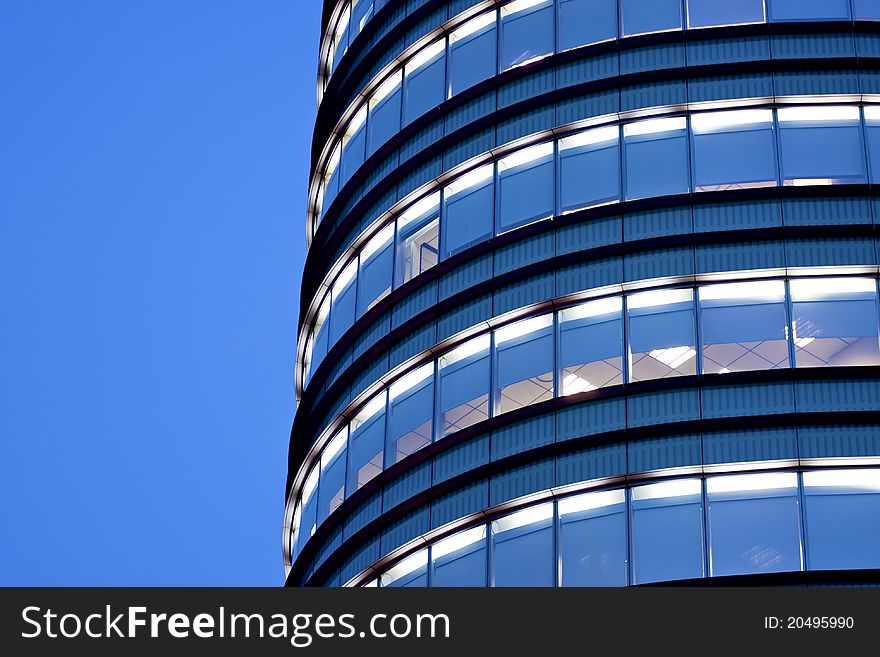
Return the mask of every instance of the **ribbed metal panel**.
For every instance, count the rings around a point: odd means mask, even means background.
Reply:
[[[628,445],[628,472],[641,472],[676,467],[698,465],[702,463],[702,455],[701,434],[683,434],[642,440],[630,441]]]
[[[469,159],[485,152],[489,150],[495,146],[495,129],[492,127],[484,130],[471,137],[459,142],[444,152],[443,160],[445,171]]]
[[[774,87],[776,95],[786,95],[851,94],[858,86],[858,73],[854,70],[841,70],[839,71],[814,71],[780,72],[774,73]]]
[[[873,239],[867,238],[838,238],[790,240],[786,240],[786,258],[789,266],[818,266],[875,264],[875,253]]]
[[[405,141],[399,149],[401,161],[406,161],[418,154],[423,152],[444,136],[443,121],[435,121]]]
[[[703,434],[703,451],[705,464],[711,464],[768,460],[791,459],[797,458],[798,454],[796,432],[794,428],[775,428],[771,429],[756,429],[722,432],[707,432]]]
[[[416,315],[433,306],[437,303],[438,285],[436,281],[424,285],[415,292],[404,299],[397,303],[392,311],[392,328],[396,328]]]
[[[759,269],[785,266],[785,252],[783,242],[778,240],[755,242],[744,244],[729,244],[701,245],[696,247],[696,268],[698,273]]]
[[[685,48],[683,43],[673,43],[644,48],[622,51],[620,55],[620,74],[623,75],[646,71],[658,70],[685,66]]]
[[[354,379],[351,386],[351,395],[354,399],[388,371],[388,352],[386,351],[380,357],[373,361],[359,374]]]
[[[333,366],[327,378],[327,385],[328,387],[334,383],[345,371],[351,365],[351,350],[349,349]]]
[[[859,81],[862,94],[880,94],[880,71],[868,70],[861,70],[859,73]]]
[[[431,504],[431,527],[436,528],[452,521],[480,511],[489,506],[489,487],[488,480],[484,479],[440,497]]]
[[[777,227],[782,225],[782,216],[779,202],[774,200],[747,203],[715,204],[696,206],[694,210],[694,232],[706,232],[753,229]]]
[[[798,428],[799,449],[801,458],[821,458],[844,457],[877,456],[880,452],[880,423],[869,425],[840,425],[818,426],[803,426]]]
[[[693,232],[693,219],[691,207],[664,209],[628,214],[624,216],[624,241],[630,241],[679,234],[685,234]]]
[[[771,44],[772,58],[777,59],[806,58],[830,58],[855,57],[855,45],[852,34],[830,34],[798,35],[792,34],[790,35],[776,35],[771,38]]]
[[[689,66],[708,65],[731,62],[743,62],[770,59],[770,53],[769,38],[762,36],[734,39],[717,39],[696,41],[687,43],[687,62]]]
[[[520,282],[509,285],[495,292],[493,299],[493,313],[497,315],[518,308],[555,297],[554,289],[555,283],[553,272],[532,277]]]
[[[388,47],[382,50],[376,61],[370,68],[364,80],[369,80],[374,78],[404,49],[406,44],[404,35],[401,35]]]
[[[369,567],[381,557],[380,546],[380,542],[378,538],[374,538],[356,550],[349,558],[345,560],[340,570],[340,581],[342,585],[350,580],[356,575]]]
[[[383,512],[387,512],[402,502],[427,489],[431,482],[431,461],[427,461],[415,466],[390,483],[384,490],[382,506]]]
[[[551,231],[498,249],[494,254],[494,271],[496,276],[522,267],[524,263],[537,262],[551,258],[554,253],[554,235]]]
[[[381,536],[380,548],[383,554],[387,553],[427,532],[430,528],[430,508],[422,508],[408,514],[390,526]]]
[[[618,243],[622,242],[622,219],[618,216],[612,216],[577,223],[557,229],[557,253],[561,255]]]
[[[586,94],[570,99],[558,102],[556,108],[557,124],[565,124],[584,119],[605,115],[619,111],[620,107],[620,100],[619,93],[615,90]]]
[[[435,485],[489,462],[489,435],[484,435],[467,441],[439,454],[434,458],[432,480]]]
[[[553,68],[522,77],[499,89],[498,94],[498,108],[500,109],[529,98],[552,91],[555,87],[555,72]]]
[[[445,118],[445,132],[447,135],[458,129],[492,113],[496,110],[496,90],[491,90],[479,96],[459,107],[448,112]]]
[[[598,56],[575,61],[559,66],[557,70],[556,84],[558,88],[604,79],[615,77],[619,74],[619,59],[617,53],[609,53]]]
[[[794,412],[794,394],[790,382],[740,385],[724,385],[703,388],[701,392],[702,416],[708,418],[764,415]]]
[[[689,275],[694,273],[694,250],[690,247],[684,247],[675,249],[648,251],[626,255],[624,261],[624,273],[626,281],[630,281],[670,276]]]
[[[627,463],[626,444],[603,445],[580,450],[559,456],[556,463],[557,469],[557,485],[561,486],[568,484],[597,478],[621,475],[626,473]]]
[[[622,111],[640,108],[679,104],[687,103],[687,86],[684,80],[669,81],[641,84],[622,88],[620,94],[620,103]]]
[[[697,389],[683,389],[658,392],[631,396],[627,398],[627,426],[636,427],[660,423],[696,420],[700,418],[700,395]]]
[[[342,538],[342,528],[340,527],[333,530],[330,538],[322,545],[322,549],[313,563],[315,568],[319,567],[331,554],[341,546]]]
[[[429,348],[437,342],[436,322],[432,320],[429,324],[418,330],[407,335],[396,343],[390,350],[389,357],[389,367],[393,368],[419,353]]]
[[[438,321],[437,336],[439,342],[463,330],[492,317],[492,298],[487,294],[461,305],[458,309],[447,314]]]
[[[453,17],[463,12],[467,9],[480,3],[484,0],[449,0],[448,5],[449,17]]]
[[[856,49],[856,55],[860,58],[876,58],[880,57],[880,35],[874,34],[855,34],[854,37]]]
[[[557,295],[563,295],[622,282],[623,278],[623,258],[606,258],[578,264],[557,270]]]
[[[407,47],[413,44],[420,38],[434,29],[445,21],[447,17],[447,8],[444,6],[436,10],[418,22],[406,32],[405,38]],[[420,6],[425,4],[428,0],[410,0],[408,14],[412,14],[413,11]]]
[[[492,476],[490,480],[489,490],[490,494],[490,504],[494,505],[549,488],[553,487],[555,476],[554,459],[546,459],[539,461],[532,462]]]
[[[386,312],[366,329],[357,339],[353,348],[353,360],[359,357],[380,340],[383,336],[387,335],[390,329],[390,312]]]
[[[859,411],[873,411],[880,410],[880,381],[872,380],[831,380],[829,381],[819,381],[797,382],[795,388],[798,412]]]
[[[737,98],[758,98],[773,97],[773,82],[771,74],[757,74],[740,74],[715,76],[689,81],[688,86],[688,95],[691,102],[700,102],[713,100]]]
[[[626,403],[624,398],[587,402],[559,410],[556,414],[556,441],[560,442],[595,434],[624,429],[626,425]]]
[[[501,145],[531,134],[553,128],[555,121],[554,107],[550,106],[534,110],[499,123],[497,127],[497,143]]]
[[[439,300],[442,301],[464,290],[485,282],[492,278],[493,272],[493,254],[489,253],[473,259],[450,271],[439,280]]]
[[[851,197],[845,198],[787,199],[782,202],[784,221],[785,225],[798,226],[809,225],[850,224],[872,224],[871,200],[866,197]]]
[[[524,421],[511,424],[492,433],[490,439],[490,460],[496,460],[554,442],[554,417],[550,414]]]

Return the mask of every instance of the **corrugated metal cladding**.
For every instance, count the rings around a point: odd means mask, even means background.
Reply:
[[[291,438],[288,522],[295,532],[284,538],[290,585],[343,586],[389,556],[448,530],[450,523],[491,519],[492,507],[577,484],[618,486],[651,477],[771,468],[856,467],[880,461],[880,356],[864,304],[833,316],[859,313],[852,336],[825,330],[815,308],[794,293],[798,277],[811,276],[876,282],[879,267],[876,224],[880,222],[880,113],[871,107],[880,89],[880,22],[789,22],[670,32],[600,40],[549,54],[530,41],[540,28],[505,32],[500,13],[484,41],[462,37],[455,53],[483,51],[488,62],[456,60],[450,41],[443,41],[443,63],[419,81],[411,67],[389,93],[396,106],[360,94],[408,48],[471,7],[480,0],[411,0],[389,3],[370,16],[336,61],[319,110],[314,153],[340,151],[344,179],[317,156],[312,190],[336,184],[332,200],[309,208],[320,215],[303,278],[303,335],[323,349],[308,375],[300,362],[301,396]],[[768,278],[779,282],[771,323],[782,335],[737,341],[749,367],[716,352],[708,332],[750,322],[712,320],[701,295],[709,282]],[[600,338],[583,337],[563,348],[563,331],[590,325],[590,313],[564,321],[562,309],[596,295],[620,294],[627,298],[601,337],[621,350],[579,363]],[[759,109],[750,147],[729,146],[707,158],[693,112]],[[692,301],[673,300],[648,335],[676,329],[682,337],[640,348],[645,330],[630,304],[637,287],[698,286]],[[796,133],[784,121],[784,108],[853,108],[838,111],[835,138],[820,144],[819,171],[807,170],[813,151],[797,141],[817,126]],[[598,141],[564,142],[559,139],[621,111],[624,124],[658,113],[676,117],[643,132],[624,126]],[[493,328],[485,353],[471,343],[453,359],[446,350],[466,340],[461,331]],[[403,205],[430,188],[440,203],[418,217]],[[337,120],[365,100],[363,138]],[[458,177],[478,157],[492,163],[487,177],[465,184]],[[413,117],[406,112],[422,92],[417,84],[434,85],[436,97]],[[330,426],[341,427],[341,461],[327,455]],[[506,322],[541,312],[550,321],[514,326]],[[316,512],[302,494],[307,479],[315,484]],[[850,139],[853,156],[836,156],[833,145]],[[406,379],[411,358],[431,366]],[[356,271],[348,287],[326,274]],[[364,143],[364,152],[346,161],[349,143]],[[727,161],[750,169],[731,180]],[[365,390],[381,389],[368,414]],[[836,361],[833,352],[854,345],[849,358]],[[754,164],[744,154],[764,153],[766,162]],[[551,144],[550,149],[519,150],[538,142]],[[469,210],[456,219],[455,197]]]

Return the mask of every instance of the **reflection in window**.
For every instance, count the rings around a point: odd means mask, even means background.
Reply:
[[[865,181],[862,144],[860,134],[860,114],[858,108],[853,106],[811,106],[801,107],[779,108],[778,113],[780,132],[781,158],[784,185],[804,185],[856,183]]]
[[[628,36],[646,33],[681,29],[682,25],[680,0],[620,0],[620,7],[623,35]]]
[[[688,146],[685,117],[672,118],[652,119],[624,125],[625,157],[625,190],[627,199],[634,199],[681,193],[686,193],[689,189]]]
[[[832,470],[826,471],[807,472],[803,474],[805,514],[805,535],[807,539],[807,556],[809,569],[863,569],[880,568],[880,470]]]
[[[342,171],[340,181],[340,185],[344,184],[363,163],[365,158],[366,140],[366,125],[367,107],[362,107],[350,122],[342,139]]]
[[[419,201],[402,214],[398,219],[396,286],[406,282],[437,264],[439,257],[439,215],[440,193],[436,192]]]
[[[334,437],[323,450],[320,461],[321,472],[319,489],[317,522],[319,524],[338,508],[345,498],[346,452],[346,446],[348,435],[347,428],[343,428]]]
[[[773,0],[769,3],[770,19],[778,21],[817,20],[849,20],[849,0]]]
[[[489,415],[489,395],[490,365],[489,354],[490,336],[487,334],[471,340],[442,356],[439,360],[439,432],[442,437],[487,419]]]
[[[777,178],[772,110],[735,110],[730,111],[695,114],[691,117],[693,141],[695,186],[697,191],[712,191],[756,187],[775,186]]]
[[[363,247],[360,254],[360,272],[358,278],[360,288],[358,294],[358,316],[362,315],[390,292],[393,274],[393,262],[394,252],[393,248],[394,224],[389,224],[384,228]]]
[[[733,283],[700,287],[700,319],[703,355],[703,373],[723,373],[784,368],[789,366],[785,305],[785,287],[783,281],[763,281],[759,282]]]
[[[561,586],[625,586],[627,582],[627,534],[625,490],[614,490],[586,494],[563,499],[559,503],[560,529],[560,552],[562,568]]]
[[[733,25],[755,23],[761,23],[765,21],[764,6],[764,0],[741,0],[729,1],[707,0],[687,0],[688,27],[692,28]]]
[[[386,390],[374,397],[362,408],[351,422],[350,431],[349,459],[347,496],[362,487],[382,471],[384,462]]]
[[[561,211],[566,212],[620,200],[620,165],[619,128],[615,125],[586,131],[559,140]]]
[[[523,149],[503,158],[498,161],[500,197],[499,202],[499,233],[515,228],[533,221],[548,217],[553,215],[554,188],[553,179],[553,143],[549,142]]]
[[[792,300],[793,332],[792,338],[795,346],[795,361],[797,367],[813,367],[867,365],[880,364],[880,352],[878,346],[877,291],[875,279],[851,278],[829,279],[792,279],[790,286]]]
[[[326,355],[328,348],[329,325],[328,318],[330,310],[330,303],[331,295],[327,294],[319,307],[316,317],[312,332],[313,339],[311,345],[311,351],[307,350],[308,361],[306,365],[307,378],[308,380]]]
[[[482,525],[453,535],[434,544],[431,549],[433,565],[433,576],[432,587],[485,587],[487,583],[487,561],[486,526]]]
[[[527,587],[549,587],[554,585],[553,512],[552,502],[530,507],[491,522],[494,547],[494,585],[500,587],[522,586]]]
[[[617,297],[593,301],[563,310],[559,313],[560,333],[560,343],[559,348],[561,397],[622,383],[623,345],[622,299]]]
[[[870,177],[872,183],[880,182],[880,106],[865,106],[863,109],[865,119],[866,133],[866,139]],[[878,7],[880,7],[880,0],[878,0]]]
[[[386,458],[389,466],[399,461],[427,445],[431,442],[433,433],[432,428],[434,389],[434,362],[422,366],[406,375],[391,385],[389,389],[390,404],[389,429],[389,453]]]
[[[696,354],[694,336],[693,292],[689,290],[664,290],[634,294],[627,298],[630,334],[630,381],[638,381],[696,374]]]
[[[346,6],[343,11],[339,19],[332,41],[330,55],[330,61],[331,73],[335,71],[340,60],[347,50],[349,41],[349,27],[351,16],[350,6]]]
[[[396,134],[400,130],[401,114],[401,94],[402,71],[398,70],[394,73],[381,85],[370,99],[369,104],[369,135],[368,150],[370,154],[374,152]]]
[[[713,477],[707,478],[707,493],[711,576],[717,576],[794,571],[802,570],[800,544],[797,475],[793,473],[764,473]]]
[[[496,11],[493,10],[480,15],[450,33],[449,37],[450,49],[450,94],[454,95],[494,75],[496,71]]]
[[[616,38],[618,33],[618,17],[616,0],[559,0],[558,11],[558,39],[560,51]]]
[[[381,575],[380,582],[382,587],[407,588],[427,587],[428,550],[424,549],[406,558]]]
[[[553,52],[554,48],[554,0],[515,0],[500,8],[501,24],[501,71],[514,67],[527,64]]]
[[[304,482],[299,503],[295,511],[294,526],[296,530],[294,553],[298,555],[302,548],[315,531],[317,526],[317,519],[318,501],[316,493],[318,484],[318,465],[316,464],[312,469]]]
[[[464,175],[445,188],[444,195],[444,227],[443,232],[445,258],[491,236],[493,232],[494,186],[494,164],[487,164]]]
[[[496,393],[498,413],[502,413],[553,398],[553,318],[552,313],[512,323],[495,331],[495,344],[497,352],[497,384]]]
[[[440,39],[416,54],[405,66],[405,82],[404,125],[408,124],[444,101],[446,96],[445,83],[446,64],[445,49],[445,39]]]
[[[331,154],[326,168],[321,190],[319,193],[318,206],[316,210],[318,215],[317,219],[319,222],[323,214],[323,210],[331,205],[338,193],[340,183],[339,166],[341,155],[341,144],[337,143]]]
[[[334,345],[354,322],[355,315],[357,260],[356,259],[344,268],[333,284],[332,293],[332,304],[330,316],[330,327],[329,344]]]
[[[880,0],[853,0],[853,15],[856,20],[880,20]]]
[[[632,489],[633,583],[639,584],[672,580],[704,577],[703,556],[703,520],[702,485],[700,479],[687,479],[639,486]]]
[[[372,16],[374,8],[372,0],[352,0],[352,10],[351,27],[350,31],[352,39],[360,33]]]

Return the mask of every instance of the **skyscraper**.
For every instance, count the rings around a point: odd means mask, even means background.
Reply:
[[[307,226],[310,247],[304,274],[296,374],[298,407],[291,438],[283,549],[290,586],[560,586],[875,580],[880,568],[880,374],[876,184],[880,178],[880,1],[870,0],[326,0],[324,14]]]

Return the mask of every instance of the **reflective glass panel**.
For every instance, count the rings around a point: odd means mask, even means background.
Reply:
[[[434,569],[432,587],[485,587],[487,583],[487,527],[483,525],[453,535],[434,544],[431,549]]]
[[[680,0],[620,0],[620,7],[623,35],[628,36],[645,33],[681,29],[682,25]]]
[[[620,166],[619,129],[616,125],[590,130],[560,139],[559,143],[561,206],[563,212],[599,205],[619,200],[620,196]]]
[[[793,338],[795,349],[795,360],[797,367],[812,367],[870,365],[880,364],[880,352],[878,348],[878,317],[876,281],[872,279],[855,278],[821,279],[798,279],[790,281],[793,321]]]
[[[808,20],[849,20],[849,2],[845,0],[768,0],[771,20],[785,21]]]
[[[328,348],[329,324],[330,301],[331,295],[327,294],[319,308],[313,329],[313,336],[312,348],[307,370],[307,379],[315,371],[326,355]]]
[[[853,6],[854,18],[857,20],[880,20],[880,0],[853,0]]]
[[[520,321],[501,328],[495,331],[495,345],[497,353],[497,378],[496,401],[498,413],[502,413],[553,398],[553,316],[549,314]]]
[[[876,183],[880,182],[880,106],[867,106],[863,108],[866,127],[866,138],[870,179],[871,183]],[[878,5],[880,5],[880,0],[878,0]]]
[[[491,523],[494,546],[494,585],[500,587],[520,586],[525,587],[549,587],[554,585],[553,512],[553,504],[543,504],[530,507],[499,519]]]
[[[382,587],[401,588],[412,588],[427,587],[428,550],[424,549],[404,559],[381,575],[380,582]]]
[[[322,195],[321,195],[319,215],[322,215],[324,210],[330,206],[338,193],[340,182],[340,164],[342,148],[338,143],[332,152],[326,169]]]
[[[344,184],[364,162],[366,145],[366,123],[367,109],[365,105],[355,116],[349,124],[342,140],[342,170],[340,184]]]
[[[688,28],[732,25],[764,22],[764,0],[687,0]]]
[[[373,15],[373,4],[372,0],[352,0],[352,16],[351,21],[352,25],[350,31],[353,36],[359,34]]]
[[[496,11],[492,10],[475,18],[450,33],[450,94],[454,95],[494,75],[496,71],[496,34]]]
[[[613,0],[559,0],[558,11],[558,39],[560,52],[580,46],[616,38],[618,33],[617,1]]]
[[[363,314],[391,292],[392,284],[394,251],[393,244],[394,232],[395,228],[393,222],[384,228],[362,248],[360,255],[360,272],[358,278],[359,289],[358,296],[358,316]]]
[[[319,486],[317,523],[319,524],[331,514],[343,501],[345,497],[346,455],[346,446],[348,434],[347,428],[343,428],[335,435],[323,450],[320,461],[321,471]]]
[[[861,138],[860,113],[858,107],[842,106],[811,106],[803,107],[780,108],[778,112],[783,180],[786,185],[804,185],[856,183],[865,181],[864,155]]]
[[[626,199],[634,199],[682,193],[689,191],[688,144],[685,117],[643,120],[624,125],[626,188]]]
[[[440,381],[439,402],[439,435],[442,437],[488,418],[489,409],[490,362],[489,355],[490,335],[484,335],[465,343],[441,357],[438,364]]]
[[[303,487],[299,503],[296,510],[297,516],[294,520],[294,525],[297,529],[296,534],[294,550],[297,555],[317,528],[317,520],[318,500],[316,495],[319,475],[317,465],[315,465],[307,477]]]
[[[560,311],[559,316],[560,341],[559,348],[561,397],[623,383],[623,343],[622,299],[617,297],[593,301]]]
[[[440,193],[436,192],[416,203],[398,218],[396,285],[399,285],[408,281],[437,264],[439,260],[439,237]]]
[[[554,46],[554,13],[553,0],[515,0],[501,7],[501,70],[506,70],[513,67],[529,63],[553,52]]]
[[[493,232],[494,220],[494,164],[488,164],[466,174],[446,187],[444,191],[444,212],[442,236],[444,243],[444,257],[447,257],[491,236]]]
[[[499,210],[499,233],[509,230],[536,220],[552,216],[554,197],[553,142],[523,149],[499,160],[498,165],[500,193]]]
[[[433,362],[418,368],[391,385],[389,390],[390,402],[389,452],[386,458],[389,466],[431,443],[433,432],[434,366]]]
[[[446,98],[445,80],[446,70],[445,39],[440,39],[416,54],[405,66],[405,82],[404,125],[408,124],[443,102]]]
[[[351,15],[350,6],[346,6],[341,15],[335,31],[331,48],[331,73],[336,70],[340,61],[347,50],[349,41],[349,30]]]
[[[356,415],[350,426],[349,464],[348,473],[347,496],[362,487],[382,471],[384,463],[386,392],[384,391],[370,400]]]
[[[636,381],[696,374],[696,354],[694,336],[693,292],[689,290],[665,290],[635,294],[627,298],[630,334],[630,381]]]
[[[348,328],[352,326],[355,319],[356,301],[357,259],[344,268],[333,284],[332,293],[332,302],[330,318],[330,327],[329,346],[335,344]]]
[[[627,534],[625,493],[622,489],[592,493],[566,498],[559,502],[560,531],[559,535],[562,570],[561,584],[566,587],[585,586],[625,586],[627,582]]]
[[[401,111],[402,93],[401,89],[402,77],[402,71],[398,70],[389,77],[378,89],[369,101],[369,130],[368,151],[370,155],[399,132],[401,121]]]

